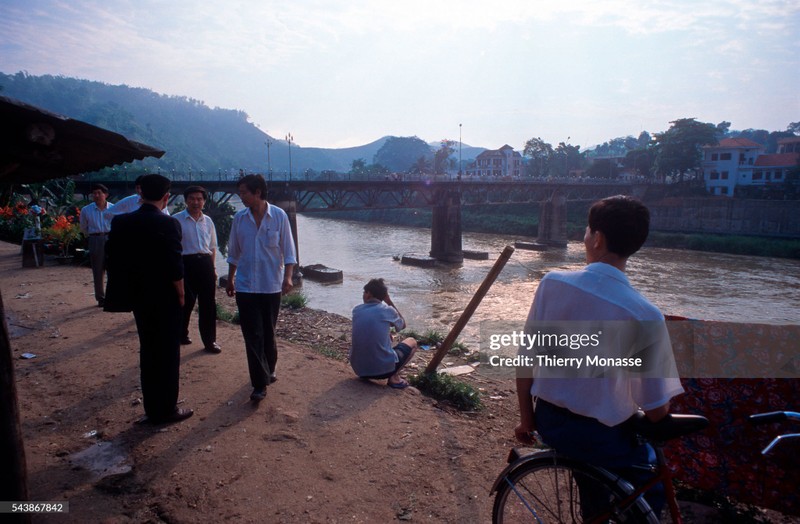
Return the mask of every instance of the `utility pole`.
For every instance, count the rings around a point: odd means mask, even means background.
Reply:
[[[291,146],[294,139],[291,133],[288,133],[285,138],[288,144],[289,148],[289,181],[293,180],[292,179],[292,167]]]

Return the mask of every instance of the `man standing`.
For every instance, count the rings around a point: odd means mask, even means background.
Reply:
[[[550,321],[569,321],[569,326],[582,326],[586,322],[603,323],[601,347],[619,354],[634,350],[645,356],[644,369],[621,372],[601,369],[582,376],[546,376],[549,371],[541,367],[533,368],[534,378],[517,377],[517,392],[520,409],[520,423],[514,435],[525,444],[532,444],[532,431],[537,430],[543,441],[563,454],[604,467],[635,483],[642,480],[642,469],[633,466],[655,462],[655,451],[648,445],[638,443],[626,422],[640,410],[654,423],[668,415],[670,398],[683,392],[675,367],[670,340],[662,313],[630,285],[625,273],[627,260],[644,244],[649,232],[649,211],[642,203],[628,196],[615,196],[598,201],[590,208],[584,240],[587,266],[579,271],[549,272],[539,283],[524,332],[535,333]],[[583,512],[597,508],[604,494],[582,488],[581,501]],[[664,498],[657,486],[645,496],[657,515],[663,506]],[[627,333],[647,333],[647,337],[630,342]]]
[[[261,175],[246,175],[237,182],[238,194],[245,208],[234,216],[231,229],[228,253],[229,270],[226,291],[229,296],[235,296],[239,312],[241,329],[245,343],[250,377],[253,390],[250,399],[257,402],[266,398],[266,387],[276,380],[275,369],[277,354],[275,330],[280,307],[281,293],[288,293],[292,288],[293,267],[297,263],[295,247],[287,214],[281,209],[266,202],[267,184]]]
[[[111,216],[106,213],[115,206],[107,201],[109,190],[104,184],[92,184],[91,189],[91,197],[94,202],[82,208],[80,216],[80,227],[84,234],[88,235],[88,245],[94,285],[94,295],[99,307],[103,307],[105,302],[105,246],[110,228]]]
[[[193,415],[193,410],[177,408],[179,384],[180,350],[184,297],[183,265],[181,251],[181,228],[178,221],[162,212],[169,198],[170,181],[161,175],[151,174],[142,177],[141,186],[143,203],[138,210],[113,218],[107,248],[110,277],[109,300],[116,308],[124,304],[133,311],[140,342],[140,361],[143,402],[147,422],[156,424],[181,421]]]
[[[192,344],[189,335],[189,325],[192,311],[197,301],[199,310],[198,314],[199,330],[205,350],[214,353],[220,353],[221,349],[216,340],[216,304],[215,300],[216,282],[215,262],[216,258],[217,240],[215,226],[211,218],[202,212],[207,199],[207,192],[202,186],[189,186],[184,192],[185,210],[173,215],[180,223],[182,230],[182,246],[185,288],[185,296],[182,345]]]
[[[114,205],[113,209],[109,209],[106,214],[110,221],[115,216],[132,212],[139,209],[143,201],[141,195],[141,179],[147,175],[142,175],[137,177],[134,183],[135,187],[135,193],[121,199]],[[165,207],[162,211],[163,214],[169,215],[168,207]]]
[[[387,385],[396,389],[405,389],[409,384],[400,375],[400,371],[409,363],[417,349],[417,341],[409,336],[392,348],[391,327],[399,331],[405,328],[404,320],[389,296],[388,289],[382,279],[372,279],[364,286],[363,303],[356,306],[352,312],[352,344],[349,356],[352,368],[359,377],[367,379],[387,379]]]

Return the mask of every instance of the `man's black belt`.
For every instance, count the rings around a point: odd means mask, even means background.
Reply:
[[[211,257],[211,254],[205,253],[196,253],[198,254],[193,254],[183,255],[184,258],[197,259],[208,257]]]

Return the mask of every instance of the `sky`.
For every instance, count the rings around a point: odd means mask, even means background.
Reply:
[[[298,0],[279,2],[271,0],[1,0],[0,5],[0,72],[58,75],[151,89],[162,94],[184,96],[202,101],[208,106],[245,111],[259,128],[280,140],[291,134],[296,145],[335,148],[363,145],[387,135],[416,136],[430,142],[447,139],[493,149],[506,144],[521,150],[528,139],[539,137],[555,146],[562,141],[585,149],[616,137],[666,131],[674,119],[694,117],[703,122],[730,121],[732,130],[752,128],[779,131],[800,119],[800,0]]]

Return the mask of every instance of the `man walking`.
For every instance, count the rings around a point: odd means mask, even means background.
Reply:
[[[182,231],[182,247],[184,271],[185,297],[183,324],[183,333],[181,344],[188,345],[192,343],[189,334],[189,325],[192,311],[196,302],[198,303],[198,320],[201,339],[206,351],[219,354],[222,350],[216,341],[216,303],[215,299],[216,283],[216,275],[215,264],[217,244],[216,230],[212,219],[202,212],[207,200],[207,192],[202,186],[189,186],[184,192],[185,210],[173,215],[180,223]]]
[[[110,190],[104,185],[99,183],[91,185],[91,197],[94,202],[82,208],[80,216],[80,227],[84,234],[88,235],[88,246],[94,286],[94,295],[99,307],[103,307],[105,302],[105,246],[110,228],[111,216],[107,213],[114,205],[106,201]]]
[[[229,270],[226,291],[229,296],[235,296],[239,312],[241,329],[245,343],[250,377],[253,390],[250,399],[257,402],[266,398],[266,387],[276,380],[275,369],[277,354],[275,330],[280,307],[281,293],[288,293],[292,288],[292,278],[294,266],[297,262],[295,247],[287,214],[281,209],[266,202],[267,184],[261,175],[247,175],[240,179],[237,185],[238,194],[245,208],[234,216],[231,229],[228,253]]]
[[[138,210],[113,218],[107,248],[110,277],[109,300],[117,310],[128,309],[133,311],[140,342],[141,384],[146,421],[157,424],[180,421],[192,416],[193,410],[177,408],[179,384],[180,350],[184,297],[183,265],[181,252],[181,227],[177,220],[162,213],[169,198],[170,181],[161,175],[151,174],[141,178],[142,204]]]

